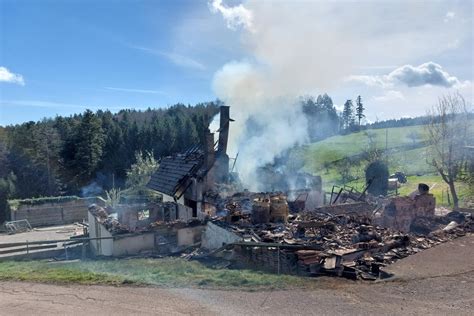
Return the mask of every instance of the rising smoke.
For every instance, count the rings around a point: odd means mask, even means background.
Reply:
[[[252,58],[248,60],[228,62],[214,75],[213,88],[217,96],[231,107],[231,117],[236,120],[231,125],[229,144],[229,152],[234,156],[238,151],[239,155],[236,165],[243,183],[251,190],[262,188],[256,181],[256,172],[257,168],[274,161],[275,157],[295,145],[308,142],[308,123],[298,100],[298,96],[311,93],[328,86],[344,73],[339,70],[347,65],[349,60],[342,51],[346,43],[340,43],[317,24],[307,23],[300,20],[302,14],[309,18],[302,10],[293,11],[290,15],[284,5],[270,10],[268,4],[253,2],[233,7],[227,7],[220,1],[213,1],[210,5],[211,10],[222,14],[229,27],[241,27],[243,45],[247,48]],[[307,40],[317,38],[323,41]]]
[[[357,2],[351,1],[279,1],[249,0],[234,6],[227,5],[221,0],[213,0],[208,3],[211,12],[222,15],[228,27],[241,33],[242,47],[248,57],[244,60],[228,62],[214,75],[213,88],[218,98],[231,107],[231,117],[236,120],[231,124],[229,150],[231,156],[239,152],[237,167],[243,182],[250,190],[259,189],[255,174],[257,168],[273,161],[282,152],[293,146],[307,141],[307,121],[297,100],[302,95],[314,95],[330,89],[355,72],[355,65],[370,65],[387,62],[387,56],[391,56],[389,62],[396,64],[404,63],[411,58],[424,56],[428,50],[434,53],[446,49],[438,43],[448,41],[460,30],[455,29],[451,31],[441,24],[432,24],[428,29],[420,15],[432,21],[444,16],[446,7],[438,6],[427,6],[420,2],[406,1],[389,1],[381,3],[374,1]]]

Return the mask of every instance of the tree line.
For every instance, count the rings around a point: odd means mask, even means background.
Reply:
[[[123,110],[115,114],[100,110],[95,113],[87,109],[84,113],[66,117],[58,117],[37,122],[29,122],[12,126],[0,127],[0,223],[3,219],[7,199],[62,195],[84,195],[84,189],[92,184],[103,189],[124,186],[127,171],[136,160],[136,152],[151,153],[158,159],[176,152],[183,151],[200,140],[212,118],[218,111],[220,100],[191,106],[177,104],[167,109],[150,109],[143,111]]]
[[[335,107],[331,98],[326,94],[318,96],[316,99],[312,97],[306,97],[301,100],[303,107],[303,111],[307,117],[309,125],[309,131],[310,140],[314,142],[338,134],[345,134],[363,129],[363,120],[365,117],[365,109],[360,95],[355,99],[355,104],[350,99],[345,102],[342,112],[340,114]]]

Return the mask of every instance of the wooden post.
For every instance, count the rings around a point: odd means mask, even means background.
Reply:
[[[278,276],[280,273],[280,248],[278,245],[277,249],[278,263]]]

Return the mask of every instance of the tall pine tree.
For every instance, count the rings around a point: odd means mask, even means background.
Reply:
[[[354,122],[354,113],[352,100],[347,100],[344,105],[342,116],[342,117],[345,129],[351,128]]]
[[[83,184],[92,179],[99,164],[103,153],[103,148],[105,141],[105,136],[102,127],[101,119],[96,116],[92,111],[88,110],[83,115],[76,137],[76,141],[77,141],[75,158],[79,173],[79,181]]]
[[[356,100],[356,116],[358,119],[358,124],[360,129],[360,127],[362,118],[363,118],[366,116],[363,114],[365,109],[363,106],[362,100],[360,95],[359,95]]]

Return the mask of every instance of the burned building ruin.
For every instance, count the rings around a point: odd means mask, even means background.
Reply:
[[[157,171],[153,174],[147,187],[163,195],[163,201],[173,201],[191,208],[193,217],[197,218],[201,218],[206,215],[213,215],[214,208],[210,204],[206,202],[205,193],[213,188],[216,183],[227,183],[229,178],[229,157],[227,153],[227,147],[230,121],[234,121],[230,118],[228,106],[220,106],[220,124],[218,141],[214,143],[214,133],[207,131],[202,144],[193,146],[183,153],[163,158]]]

